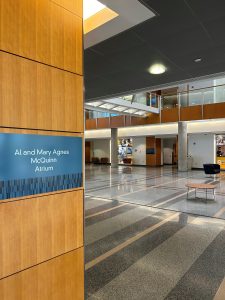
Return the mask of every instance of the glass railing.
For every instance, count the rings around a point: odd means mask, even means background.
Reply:
[[[93,119],[104,118],[108,118],[118,116],[121,114],[113,113],[105,112],[93,110],[85,110],[85,113],[86,119]]]
[[[160,96],[155,93],[147,92],[143,92],[141,93],[134,94],[132,95],[128,95],[120,97],[118,98],[122,98],[120,99],[128,101],[131,103],[137,103],[151,107],[158,108],[159,106]]]
[[[179,92],[176,94],[163,94],[162,90],[162,95],[152,92],[145,92],[127,95],[118,98],[129,102],[129,105],[119,105],[108,102],[105,104],[103,100],[91,105],[95,107],[95,110],[89,110],[86,117],[90,119],[107,118],[113,117],[121,115],[130,114],[144,117],[148,112],[148,111],[144,109],[140,109],[132,107],[132,103],[136,103],[144,105],[150,108],[156,108],[167,109],[179,107],[184,107],[201,105],[217,103],[225,102],[225,85],[218,85],[199,89],[190,89],[189,91]],[[102,109],[106,109],[106,111],[98,110],[98,106]],[[115,113],[111,112],[115,110]]]
[[[225,85],[217,85],[219,86],[214,86],[182,92],[178,92],[177,94],[172,94],[162,95],[161,98],[161,108],[163,109],[170,108],[174,108],[179,106],[182,107],[201,105],[225,102]]]

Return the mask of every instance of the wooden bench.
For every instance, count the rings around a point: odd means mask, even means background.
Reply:
[[[213,197],[215,201],[215,190],[216,186],[212,184],[203,184],[191,183],[187,183],[186,186],[188,188],[187,193],[187,199],[190,199],[188,198],[189,194],[189,190],[191,189],[195,189],[195,199],[196,197],[196,193],[198,189],[202,189],[206,191],[206,201],[207,199],[208,190],[211,190],[213,193]]]

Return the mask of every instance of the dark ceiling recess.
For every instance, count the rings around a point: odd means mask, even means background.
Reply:
[[[135,90],[142,89],[197,77],[223,72],[225,72],[225,0],[141,0],[147,6],[151,8],[159,14],[157,16],[124,32],[86,50],[84,55],[85,71],[86,100],[108,97],[112,95],[120,94]],[[152,75],[148,73],[149,66],[156,62],[162,62],[167,68],[167,72],[161,75]],[[194,60],[199,57],[203,60],[199,63],[195,63]]]
[[[148,2],[149,1],[143,0],[138,0],[140,3],[146,7],[157,16],[158,14],[158,12],[157,12],[151,7],[150,6]]]

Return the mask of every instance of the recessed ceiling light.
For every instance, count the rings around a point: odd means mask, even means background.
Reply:
[[[202,61],[202,58],[197,58],[193,61],[197,63],[198,63]]]
[[[134,109],[128,109],[124,111],[124,112],[132,114],[136,112],[138,110]]]
[[[149,69],[149,71],[150,73],[155,75],[159,74],[163,74],[166,70],[166,67],[162,64],[153,64]]]
[[[105,103],[99,106],[102,108],[109,109],[111,109],[116,106],[113,104]]]
[[[102,102],[98,101],[94,102],[87,102],[86,105],[92,106],[96,107],[102,105],[100,104],[104,104]]]
[[[121,106],[117,106],[113,108],[113,110],[122,112],[122,111],[126,110],[126,107]]]
[[[137,115],[145,115],[147,113],[144,111],[138,111],[134,113]]]
[[[85,20],[89,18],[97,13],[106,7],[105,5],[100,2],[96,0],[84,0],[83,3],[83,19]]]

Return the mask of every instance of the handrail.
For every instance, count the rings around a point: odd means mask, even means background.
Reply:
[[[186,94],[191,92],[205,90],[210,88],[214,88],[224,86],[225,88],[225,84],[222,84],[218,85],[214,85],[200,88],[196,89],[191,89],[184,91],[177,92],[177,94],[173,93],[167,93],[163,95],[161,95],[163,97],[164,96],[175,96],[179,94]],[[152,91],[146,91],[142,93],[146,93],[155,94],[156,96],[161,96],[156,94],[156,92]],[[119,97],[121,98],[126,97],[126,95],[122,96]],[[140,93],[135,93],[137,94],[132,94],[133,96]]]
[[[206,90],[206,89],[219,87],[224,86],[225,88],[225,84],[220,84],[222,85],[215,85],[202,88],[187,90],[188,91],[177,92],[177,94],[171,93],[170,95],[170,93],[162,95],[161,94],[162,98],[164,96],[175,96],[179,94],[187,94],[194,91]]]

